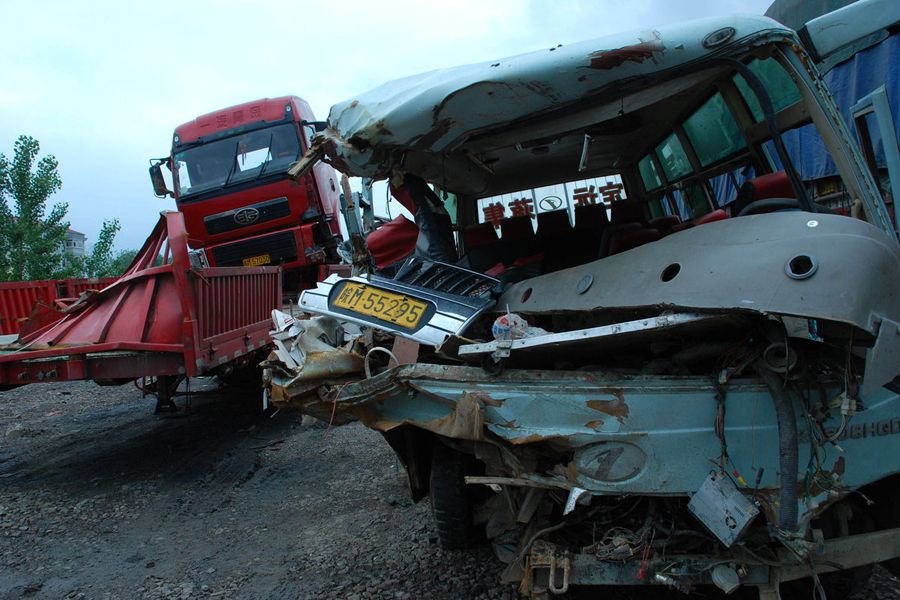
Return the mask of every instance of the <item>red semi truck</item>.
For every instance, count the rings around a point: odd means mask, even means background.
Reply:
[[[288,177],[287,169],[303,155],[317,126],[309,105],[299,97],[287,96],[257,100],[208,113],[177,127],[173,135],[171,152],[168,157],[152,161],[150,172],[156,196],[174,196],[179,211],[183,213],[190,246],[200,258],[200,266],[246,266],[281,265],[284,271],[286,288],[307,287],[315,283],[318,265],[339,261],[334,248],[340,240],[339,220],[339,189],[336,174],[330,166],[320,163],[299,182]],[[168,189],[161,170],[163,164],[171,171],[174,191]]]

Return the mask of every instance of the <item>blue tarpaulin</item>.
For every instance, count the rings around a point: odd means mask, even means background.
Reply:
[[[855,139],[856,133],[849,110],[857,101],[882,85],[886,88],[895,127],[895,134],[900,137],[900,43],[900,35],[893,35],[880,43],[858,53],[852,58],[834,67],[824,78],[845,121]],[[815,128],[811,124],[783,134],[783,138],[789,155],[794,159],[796,167],[802,179],[811,180],[837,175],[837,170]],[[876,161],[879,166],[885,166],[883,148],[879,138],[875,143]]]

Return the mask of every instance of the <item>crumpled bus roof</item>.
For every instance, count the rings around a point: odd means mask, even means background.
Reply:
[[[483,63],[443,69],[395,80],[332,106],[328,120],[329,129],[324,133],[326,152],[336,167],[351,175],[380,178],[388,175],[391,167],[401,162],[409,171],[423,163],[418,172],[430,180],[455,179],[450,171],[457,171],[457,184],[464,184],[462,175],[492,171],[490,164],[478,165],[478,158],[453,156],[462,152],[461,145],[476,136],[550,117],[593,100],[596,105],[614,98],[626,105],[608,114],[596,114],[595,124],[635,107],[622,94],[636,87],[629,84],[641,79],[641,87],[647,88],[646,77],[656,75],[714,55],[734,56],[745,52],[748,45],[793,36],[793,31],[763,16],[738,15],[699,20],[650,30],[628,32]],[[643,99],[646,105],[690,86],[690,79],[683,79],[678,90],[661,88],[654,97]],[[444,154],[442,166],[436,163],[438,154]],[[711,44],[717,34],[721,36],[718,44]],[[413,167],[405,162],[409,159],[416,163]]]

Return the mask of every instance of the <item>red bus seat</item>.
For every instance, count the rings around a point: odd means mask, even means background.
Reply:
[[[680,218],[675,215],[666,215],[658,217],[652,219],[648,222],[648,226],[653,229],[657,229],[661,236],[665,236],[673,232],[675,229],[681,222]]]
[[[697,226],[716,221],[720,221],[728,218],[727,212],[723,209],[717,209],[698,218],[693,221],[694,225],[698,225]]]
[[[796,194],[785,171],[779,171],[747,180],[741,186],[731,207],[731,214],[736,216],[748,205],[754,201],[773,198],[785,198],[796,199]]]

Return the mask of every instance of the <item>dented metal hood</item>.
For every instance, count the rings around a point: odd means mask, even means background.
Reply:
[[[336,167],[349,174],[376,178],[388,175],[392,164],[400,164],[400,155],[415,162],[416,168],[429,160],[421,154],[436,156],[458,148],[469,137],[556,112],[611,90],[616,96],[625,82],[657,75],[709,57],[741,54],[756,41],[791,38],[795,33],[772,20],[761,16],[728,16],[700,20],[648,30],[628,32],[483,63],[433,71],[392,81],[332,107],[328,120],[329,129],[324,133],[326,152]],[[477,173],[485,171],[462,155],[458,163],[441,165],[450,180],[464,184],[466,172]],[[669,89],[643,101],[649,104],[673,92]]]

